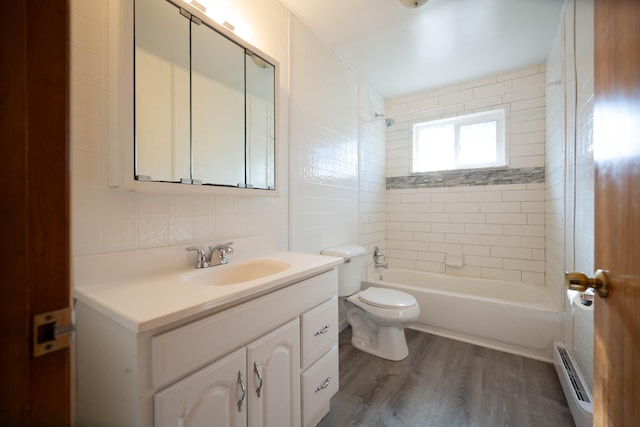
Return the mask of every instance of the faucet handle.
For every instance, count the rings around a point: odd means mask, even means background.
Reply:
[[[200,268],[207,268],[209,265],[207,261],[207,258],[203,250],[198,248],[193,247],[189,247],[185,249],[188,251],[196,251],[197,253],[197,257],[196,261],[195,268],[199,269]]]
[[[231,241],[224,244],[226,246],[226,250],[227,254],[233,254],[234,250],[232,246],[233,246],[234,242]]]

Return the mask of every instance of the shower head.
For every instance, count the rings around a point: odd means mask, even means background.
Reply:
[[[395,124],[395,120],[392,118],[389,118],[385,119],[386,126],[389,127],[393,126]]]

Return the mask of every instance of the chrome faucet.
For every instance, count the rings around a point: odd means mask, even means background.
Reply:
[[[386,261],[386,259],[385,255],[381,252],[377,246],[374,249],[373,255],[373,259],[375,264],[375,268],[381,268],[388,269],[388,263],[386,262],[382,262],[379,260],[384,259],[382,260]]]
[[[193,247],[186,248],[187,251],[196,251],[197,255],[195,267],[197,269],[227,264],[229,255],[233,253],[233,247],[232,249],[233,242],[227,242],[227,243],[214,246],[209,246],[209,253],[205,254],[204,250]]]
[[[185,249],[188,251],[196,251],[197,255],[195,267],[196,269],[205,268],[209,267],[209,264],[207,260],[207,257],[202,249],[197,248],[193,247],[189,247]]]
[[[228,243],[217,245],[214,247],[210,246],[209,248],[208,261],[210,266],[213,266],[227,264],[228,260],[228,255],[233,254],[233,247],[232,249],[233,242],[226,242]]]

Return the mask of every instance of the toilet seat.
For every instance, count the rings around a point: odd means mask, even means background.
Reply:
[[[364,303],[373,306],[383,308],[403,308],[415,306],[417,302],[413,296],[403,292],[391,289],[383,288],[371,287],[358,293],[359,299]]]

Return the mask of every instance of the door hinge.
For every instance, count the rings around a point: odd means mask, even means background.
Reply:
[[[69,347],[71,344],[75,327],[73,317],[72,309],[68,307],[63,309],[35,315],[33,319],[33,356],[36,357],[65,348]]]

